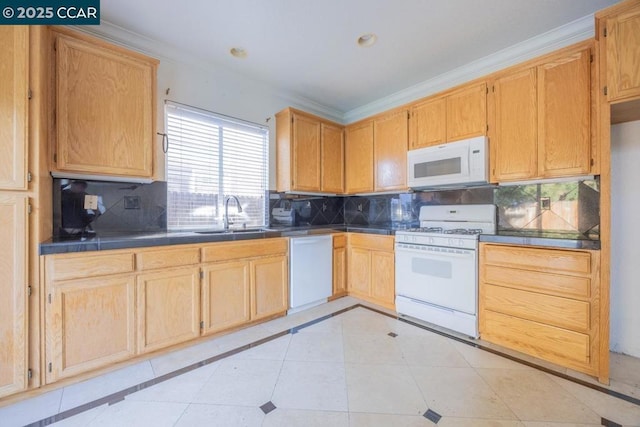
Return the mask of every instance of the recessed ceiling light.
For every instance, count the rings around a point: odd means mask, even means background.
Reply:
[[[377,40],[377,36],[376,35],[372,33],[367,33],[369,34],[364,34],[359,37],[357,41],[358,45],[361,47],[369,47],[375,44]]]
[[[235,47],[230,49],[230,54],[235,57],[238,58],[245,58],[247,55],[247,51],[242,48],[239,48]]]

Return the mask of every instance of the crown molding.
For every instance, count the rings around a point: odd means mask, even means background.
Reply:
[[[343,124],[352,123],[399,106],[447,89],[502,69],[587,39],[594,37],[594,14],[586,16],[467,64],[372,102],[346,112],[331,108],[289,91],[277,89],[264,82],[245,76],[243,77],[261,85],[286,103],[309,112]],[[204,60],[194,55],[103,20],[99,26],[75,26],[74,29],[156,58],[162,60],[194,66],[202,69],[221,68],[220,64]]]
[[[571,22],[482,58],[400,91],[344,113],[343,118],[343,123],[352,123],[441,91],[519,63],[587,39],[594,37],[594,15],[591,14]]]
[[[177,48],[159,42],[148,37],[103,20],[99,26],[73,26],[75,30],[88,34],[157,59],[161,61],[183,64],[205,70],[213,68],[225,68],[219,64],[206,60]],[[262,86],[276,97],[288,104],[325,118],[339,123],[343,122],[343,112],[323,105],[292,92],[284,90],[278,90],[264,82],[246,76],[242,77]]]

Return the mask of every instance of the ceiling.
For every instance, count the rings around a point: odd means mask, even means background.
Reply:
[[[331,109],[344,113],[400,91],[588,15],[613,3],[618,0],[296,0],[191,0],[182,3],[152,0],[108,0],[101,3],[101,19],[156,41],[166,46],[186,52],[204,61],[220,65],[284,91],[300,96]],[[356,42],[359,36],[366,33],[375,33],[379,40],[371,47],[359,47]],[[228,53],[232,47],[244,48],[249,55],[239,60]]]

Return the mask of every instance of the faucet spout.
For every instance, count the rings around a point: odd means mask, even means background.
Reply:
[[[224,230],[227,231],[229,230],[229,224],[231,223],[229,220],[228,207],[230,199],[234,199],[236,203],[237,207],[237,211],[238,213],[242,213],[242,207],[239,200],[237,196],[233,195],[232,195],[225,197],[224,206],[224,216],[223,220]]]

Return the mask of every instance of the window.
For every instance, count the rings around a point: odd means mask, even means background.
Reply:
[[[230,227],[253,227],[266,225],[267,212],[266,195],[268,173],[268,128],[255,124],[176,103],[166,102],[165,110],[168,137],[170,142],[167,158],[167,226],[169,230],[191,230],[223,228],[224,202],[226,196],[235,195],[240,200],[242,211],[237,210],[235,199],[229,202],[229,215]]]

